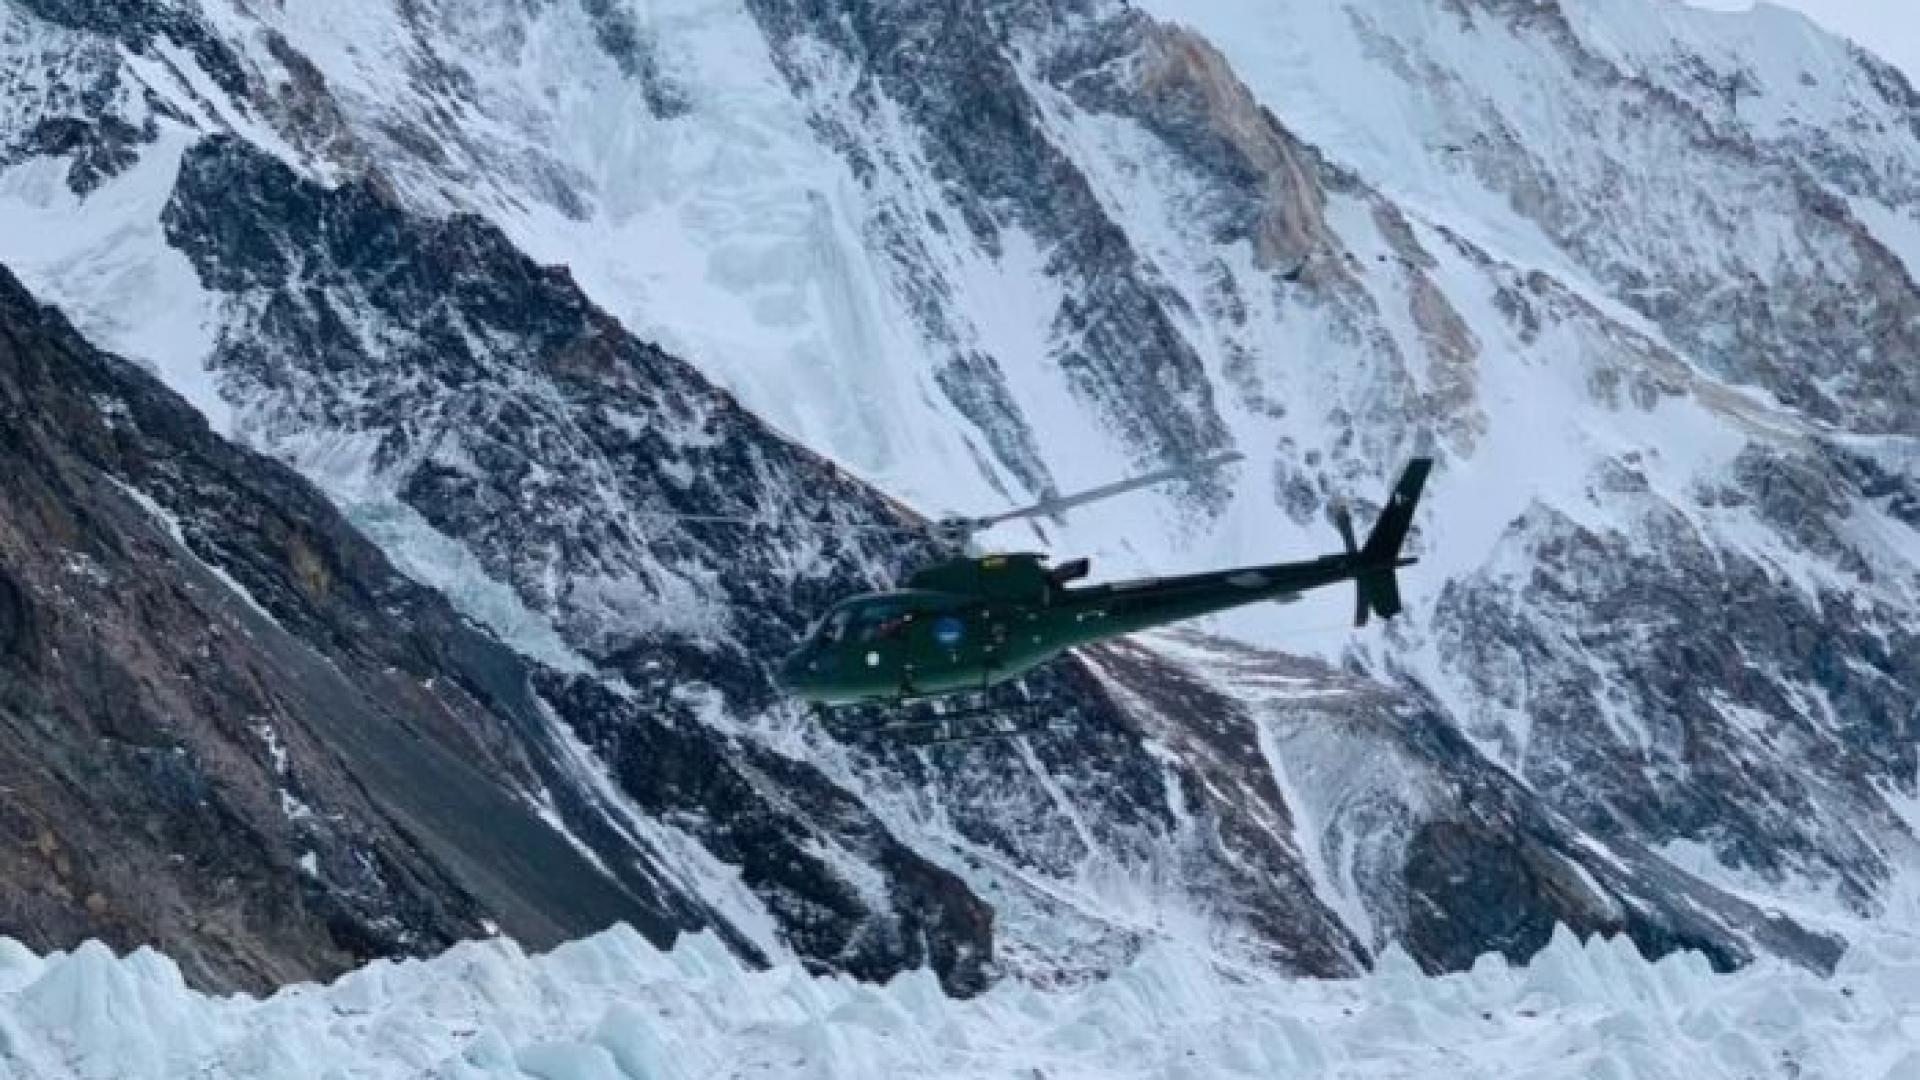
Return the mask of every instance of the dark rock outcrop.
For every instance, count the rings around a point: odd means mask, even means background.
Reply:
[[[174,956],[197,985],[255,990],[336,972],[374,956],[430,952],[489,927],[549,945],[624,919],[660,941],[701,922],[699,901],[658,887],[641,873],[607,876],[539,818],[525,797],[551,777],[526,662],[465,624],[440,598],[403,578],[312,487],[285,468],[216,437],[197,413],[142,370],[93,349],[0,269],[0,727],[0,931],[44,950],[98,935],[121,948],[150,943]]]

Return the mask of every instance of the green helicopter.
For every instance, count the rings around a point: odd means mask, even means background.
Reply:
[[[820,616],[800,646],[778,667],[775,681],[783,692],[810,705],[836,733],[894,736],[915,744],[1017,736],[1040,730],[1036,725],[1008,727],[998,722],[1007,707],[988,705],[913,720],[887,719],[871,724],[845,724],[837,714],[874,706],[893,707],[980,694],[1011,681],[1073,648],[1253,603],[1296,601],[1304,591],[1351,580],[1356,583],[1355,626],[1365,626],[1370,614],[1390,619],[1402,611],[1396,571],[1417,561],[1400,554],[1433,459],[1416,457],[1406,466],[1365,543],[1357,544],[1349,513],[1340,505],[1329,513],[1345,549],[1316,559],[1071,587],[1090,572],[1085,557],[1050,567],[1045,556],[1032,552],[966,554],[972,534],[1008,520],[1060,514],[1068,509],[1156,483],[1189,476],[1243,459],[1230,453],[985,517],[950,517],[937,523],[938,533],[963,553],[913,572],[902,588],[848,597]]]

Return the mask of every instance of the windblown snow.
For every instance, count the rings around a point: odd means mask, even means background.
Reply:
[[[1576,940],[1565,931],[1523,969],[1487,956],[1466,973],[1431,979],[1395,950],[1360,980],[1298,981],[1260,975],[1225,977],[1199,953],[1158,945],[1111,978],[1085,988],[1047,992],[1011,982],[966,1002],[944,998],[930,972],[910,972],[883,986],[809,975],[790,964],[759,972],[742,968],[715,937],[695,934],[664,953],[624,926],[531,957],[506,938],[467,942],[430,961],[378,962],[327,985],[293,985],[265,999],[208,997],[189,990],[171,961],[147,949],[119,958],[97,941],[43,958],[0,938],[0,1075],[48,1078],[239,1077],[525,1077],[546,1080],[692,1080],[697,1077],[975,1078],[1393,1077],[1824,1078],[1899,1080],[1920,1074],[1920,944],[1896,938],[1853,952],[1830,979],[1770,960],[1720,976],[1698,954],[1678,953],[1648,964],[1624,938]]]

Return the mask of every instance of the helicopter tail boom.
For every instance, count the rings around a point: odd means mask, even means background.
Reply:
[[[1425,481],[1432,467],[1432,459],[1422,457],[1409,461],[1365,544],[1355,551],[1350,524],[1341,529],[1351,559],[1358,563],[1355,571],[1356,593],[1355,626],[1365,626],[1370,614],[1389,619],[1402,611],[1396,571],[1417,561],[1400,555]]]

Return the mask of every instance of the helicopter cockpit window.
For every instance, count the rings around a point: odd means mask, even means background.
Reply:
[[[818,632],[818,639],[822,644],[831,645],[840,643],[846,635],[853,613],[845,609],[841,609],[830,614],[823,622]]]
[[[896,638],[903,634],[912,617],[910,612],[895,604],[870,604],[856,610],[851,631],[855,640],[865,643]]]

